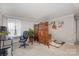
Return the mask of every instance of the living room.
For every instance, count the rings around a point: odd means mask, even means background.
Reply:
[[[79,47],[78,49],[79,43],[78,35],[79,35],[78,31],[78,27],[79,23],[78,25],[79,11],[78,13],[79,8],[79,4],[73,3],[0,3],[0,26],[5,26],[7,28],[7,32],[9,32],[7,36],[8,36],[11,41],[12,38],[12,41],[8,42],[10,46],[10,48],[8,48],[8,55],[11,56],[11,55],[16,56],[57,56],[64,55],[62,56],[67,55],[65,56],[69,55],[71,56],[72,55],[79,55],[78,51]],[[28,36],[30,38],[25,39],[24,37],[25,41],[24,42],[20,40],[24,38],[23,34],[25,31],[29,31]],[[5,42],[3,43],[4,39],[1,44],[4,46],[5,46]],[[33,34],[32,34],[31,32],[33,32]],[[31,34],[33,35],[31,36],[30,36]],[[26,34],[25,36],[27,36]],[[3,48],[2,46],[1,48]],[[30,35],[29,34],[30,33]]]

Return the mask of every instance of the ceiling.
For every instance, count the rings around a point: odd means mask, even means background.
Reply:
[[[77,13],[78,16],[78,12],[77,11],[79,10],[78,7],[79,9],[79,4],[67,3],[0,3],[0,13],[10,16],[20,17],[25,18],[30,18],[39,19],[53,17],[53,18],[62,16],[70,14]]]

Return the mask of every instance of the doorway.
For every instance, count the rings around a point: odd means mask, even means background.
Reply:
[[[76,44],[79,44],[79,17],[77,17],[75,18],[76,22],[75,20],[76,24]]]

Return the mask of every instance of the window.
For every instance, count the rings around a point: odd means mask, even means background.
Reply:
[[[10,32],[9,36],[14,37],[22,35],[21,34],[21,20],[15,19],[13,19],[9,18],[8,21],[8,31]]]

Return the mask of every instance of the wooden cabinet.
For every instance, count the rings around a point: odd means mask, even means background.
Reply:
[[[49,42],[48,35],[48,22],[42,22],[38,24],[38,26],[35,30],[36,33],[37,31],[37,34],[35,34],[38,38],[39,43],[41,43],[49,46]]]

